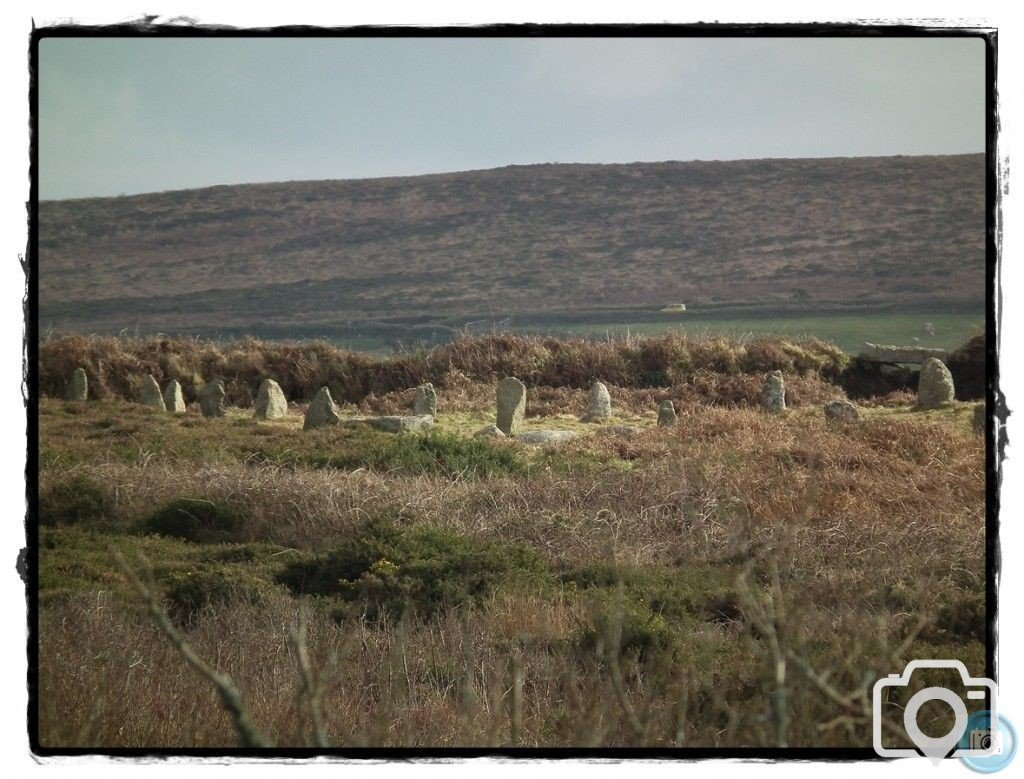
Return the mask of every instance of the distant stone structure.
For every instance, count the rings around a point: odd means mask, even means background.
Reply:
[[[88,379],[85,371],[82,367],[78,367],[73,373],[69,382],[66,393],[66,399],[70,401],[86,401],[88,398]]]
[[[677,422],[678,418],[672,401],[666,399],[659,404],[657,423],[659,427],[669,427],[674,426]]]
[[[515,377],[506,377],[499,384],[497,390],[497,413],[496,426],[507,435],[514,435],[525,415],[526,397],[526,385]]]
[[[157,408],[162,411],[166,410],[162,394],[159,386],[155,378],[151,375],[147,375],[143,381],[140,396],[140,403],[145,406]]]
[[[589,393],[589,400],[587,413],[580,420],[584,422],[594,422],[609,418],[611,415],[611,400],[609,392],[606,386],[601,382],[595,380],[592,384]]]
[[[334,402],[328,387],[324,386],[318,392],[308,407],[304,420],[303,429],[310,430],[338,424],[340,417],[337,406]]]
[[[166,411],[172,414],[182,414],[186,412],[186,407],[181,386],[177,380],[171,380],[165,387],[163,393],[163,398]]]
[[[824,415],[827,420],[847,422],[854,421],[859,418],[859,413],[855,405],[847,400],[834,400],[827,402],[824,406]]]
[[[953,402],[954,398],[954,383],[950,371],[942,361],[936,358],[929,358],[924,361],[919,375],[917,408],[921,410],[936,409]]]
[[[414,415],[419,416],[428,415],[432,417],[436,417],[437,409],[437,397],[436,392],[432,384],[428,382],[416,388],[414,397],[413,408]]]
[[[945,362],[948,357],[948,352],[942,349],[921,347],[917,345],[911,346],[900,346],[885,344],[876,344],[865,342],[859,355],[860,358],[870,362],[920,364],[931,358],[935,358]]]
[[[282,418],[287,415],[288,405],[287,400],[281,387],[274,379],[269,378],[260,383],[254,405],[255,418],[261,420],[270,420]]]
[[[972,429],[977,434],[984,434],[986,429],[986,407],[984,402],[975,405],[972,418]]]
[[[223,417],[226,413],[225,402],[226,394],[224,382],[218,379],[207,383],[199,390],[198,396],[201,412],[204,417]]]
[[[785,384],[782,372],[776,369],[765,376],[765,382],[762,393],[762,405],[765,410],[771,413],[777,413],[786,410],[785,393]]]

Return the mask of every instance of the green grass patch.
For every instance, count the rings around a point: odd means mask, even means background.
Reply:
[[[83,475],[78,474],[52,484],[41,490],[39,497],[39,520],[41,525],[73,525],[104,520],[114,511],[114,498],[109,488]]]
[[[215,543],[231,541],[244,524],[246,518],[238,508],[203,498],[178,498],[159,508],[143,520],[140,528],[143,532],[200,543]]]

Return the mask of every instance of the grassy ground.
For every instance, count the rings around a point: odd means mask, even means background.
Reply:
[[[261,734],[278,745],[316,744],[318,731],[332,745],[499,745],[870,746],[870,684],[914,657],[958,657],[976,674],[984,672],[984,456],[982,439],[969,431],[967,403],[925,414],[909,410],[906,396],[864,406],[858,424],[827,424],[819,402],[842,391],[793,377],[794,409],[776,418],[756,409],[756,392],[738,392],[731,404],[715,404],[711,378],[705,391],[611,388],[619,422],[644,428],[631,438],[578,422],[586,393],[562,387],[532,389],[526,427],[576,429],[581,438],[553,448],[531,448],[512,440],[478,441],[467,435],[492,419],[494,385],[470,381],[440,389],[439,429],[427,435],[391,436],[371,431],[301,431],[301,405],[283,421],[259,423],[237,408],[224,419],[164,415],[116,399],[77,404],[43,399],[40,416],[40,738],[48,746],[231,746],[239,738],[212,685],[189,667],[147,614],[111,554],[118,549],[144,577],[181,635],[213,666],[234,679]],[[344,413],[402,410],[405,392],[371,397]],[[673,429],[652,426],[661,397],[673,397],[681,420]],[[309,686],[288,634],[304,625]]]

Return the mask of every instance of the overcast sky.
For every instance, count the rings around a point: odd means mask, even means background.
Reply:
[[[980,38],[770,39],[647,38],[633,39],[532,38],[337,39],[48,39],[40,41],[39,81],[40,185],[42,199],[136,193],[246,182],[405,175],[496,167],[513,163],[602,162],[984,152],[984,48]]]

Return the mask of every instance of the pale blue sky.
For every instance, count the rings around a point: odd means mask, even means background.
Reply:
[[[542,162],[601,162],[960,153],[984,151],[984,48],[981,39],[951,38],[761,39],[411,38],[260,39],[52,38],[41,40],[39,81],[40,187],[42,199],[147,192],[246,182],[409,175]]]

